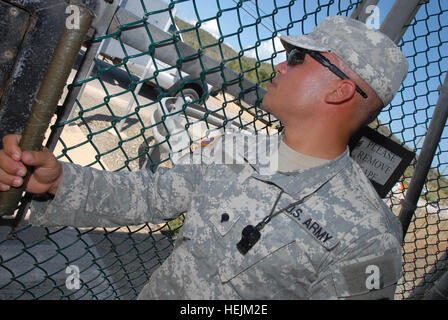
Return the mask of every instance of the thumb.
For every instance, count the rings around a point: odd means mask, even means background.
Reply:
[[[23,151],[22,157],[22,161],[25,165],[32,166],[46,167],[50,167],[54,164],[55,160],[53,155],[48,149],[44,147],[41,151]]]

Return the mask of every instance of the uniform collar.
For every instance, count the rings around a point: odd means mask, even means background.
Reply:
[[[294,198],[305,197],[313,193],[340,172],[344,168],[348,166],[350,162],[350,153],[348,148],[338,157],[320,166],[308,169],[302,169],[289,172],[282,172],[270,169],[268,169],[276,166],[271,163],[273,158],[272,154],[278,151],[282,136],[265,136],[266,141],[270,148],[269,153],[266,153],[257,159],[258,161],[254,163],[249,163],[254,170],[251,176],[257,179],[275,184],[285,192]],[[249,151],[254,153],[255,144],[251,144],[245,151],[245,159]]]

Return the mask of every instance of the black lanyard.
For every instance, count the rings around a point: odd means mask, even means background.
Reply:
[[[245,227],[242,231],[242,236],[241,240],[237,243],[237,247],[240,253],[244,255],[257,243],[261,236],[260,230],[264,228],[266,224],[270,222],[272,218],[276,216],[284,211],[288,209],[304,202],[307,197],[305,197],[293,203],[292,203],[285,207],[274,213],[274,211],[282,194],[283,194],[283,189],[278,196],[271,211],[269,215],[265,217],[262,221],[255,226],[249,225]]]

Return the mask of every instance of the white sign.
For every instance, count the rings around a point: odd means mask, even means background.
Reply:
[[[381,185],[384,185],[401,162],[402,158],[389,150],[378,144],[363,136],[359,141],[357,146],[352,152],[352,157],[363,169],[367,177],[371,180]]]

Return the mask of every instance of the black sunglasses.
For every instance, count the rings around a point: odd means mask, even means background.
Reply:
[[[318,52],[304,49],[293,49],[287,53],[287,64],[291,66],[302,64],[305,58],[305,55],[308,54],[314,59],[321,64],[329,69],[329,70],[342,79],[351,79],[336,66],[330,62],[327,58]],[[363,98],[367,99],[368,97],[366,93],[357,85],[355,83],[356,90]]]

